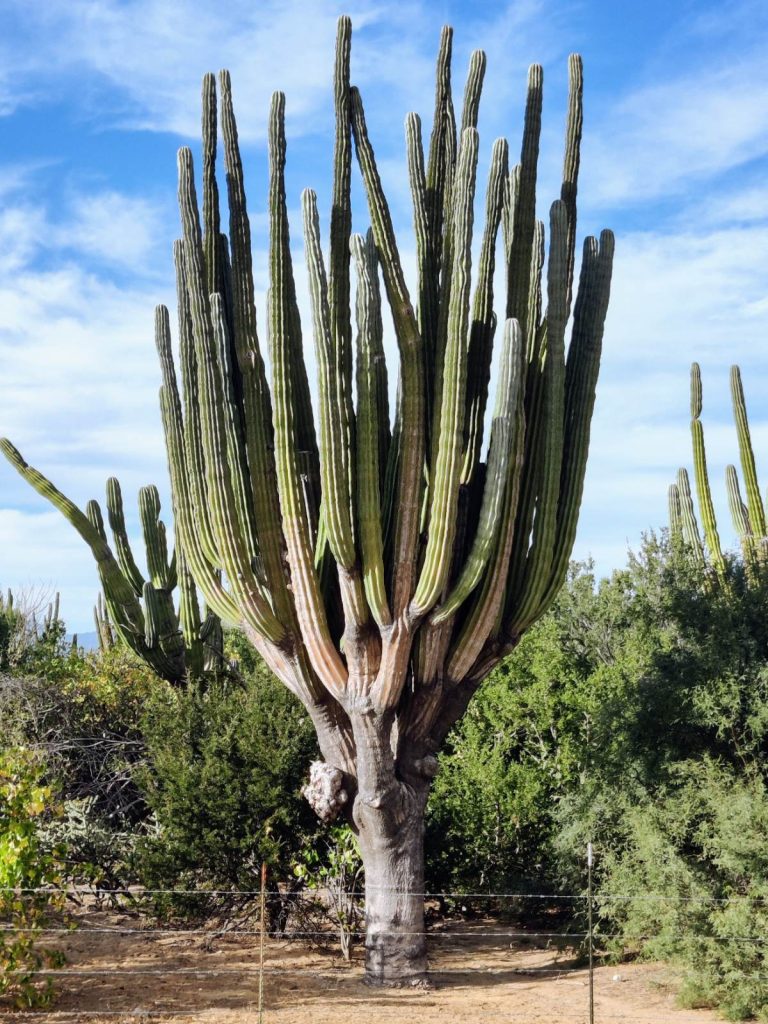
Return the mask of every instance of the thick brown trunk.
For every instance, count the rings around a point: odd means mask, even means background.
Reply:
[[[366,951],[365,972],[367,984],[379,986],[424,986],[427,982],[427,961],[424,919],[424,816],[423,801],[417,799],[395,829],[388,823],[389,815],[367,807],[359,838],[366,879]]]

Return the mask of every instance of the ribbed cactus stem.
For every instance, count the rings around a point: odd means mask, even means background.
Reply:
[[[106,501],[109,524],[112,532],[118,559],[123,573],[132,586],[138,597],[143,592],[144,578],[135,562],[127,534],[125,523],[123,501],[119,482],[116,478],[112,477],[107,480],[107,492]]]
[[[694,465],[694,475],[706,547],[713,565],[718,573],[724,573],[726,564],[722,553],[707,468],[703,429],[700,418],[702,409],[702,388],[700,366],[694,362],[691,368],[691,425]]]
[[[678,471],[677,484],[680,500],[683,538],[690,549],[696,561],[702,564],[705,562],[703,546],[694,509],[688,474],[686,469],[682,468]]]
[[[519,322],[526,338],[531,333],[528,318],[530,271],[530,256],[534,240],[537,168],[541,122],[543,87],[543,72],[540,65],[534,64],[529,70],[525,122],[519,174],[519,189],[511,235],[511,244],[508,270],[507,317],[515,317]]]
[[[729,505],[734,527],[746,554],[755,555],[755,539],[752,534],[748,510],[742,499],[736,468],[729,464],[726,468],[726,485]]]
[[[566,206],[568,218],[567,314],[570,314],[576,245],[576,225],[578,178],[580,163],[580,150],[583,121],[583,70],[581,57],[577,54],[571,54],[569,58],[569,102],[566,128],[563,179],[561,190],[561,198]]]
[[[676,484],[672,484],[668,489],[669,529],[671,539],[675,542],[682,542],[682,512],[679,488]]]
[[[352,489],[351,468],[349,462],[350,436],[353,426],[349,419],[350,413],[344,393],[338,384],[345,378],[342,370],[343,354],[332,333],[327,281],[322,251],[316,196],[313,190],[307,189],[302,193],[305,251],[309,277],[319,381],[321,481],[329,543],[334,556],[341,566],[350,570],[357,560],[350,496]]]
[[[351,91],[352,125],[357,155],[367,195],[372,228],[394,323],[401,357],[398,442],[401,455],[398,476],[393,549],[393,615],[401,615],[407,608],[411,598],[416,566],[421,487],[425,448],[424,355],[421,338],[405,281],[390,214],[367,131],[361,98],[354,86]]]
[[[747,505],[752,533],[755,537],[762,538],[766,537],[766,522],[765,511],[758,483],[755,460],[752,444],[741,376],[738,366],[732,366],[730,373],[730,381],[734,416],[736,423],[740,455],[746,493]]]
[[[378,432],[379,398],[378,391],[380,384],[375,363],[378,354],[380,329],[377,290],[374,283],[377,272],[374,247],[359,235],[353,235],[351,243],[358,279],[357,294],[357,454],[358,520],[362,554],[365,591],[373,617],[381,628],[392,622],[386,590],[383,557],[382,515],[380,489],[380,440]]]
[[[481,506],[476,532],[471,549],[461,573],[450,594],[432,616],[432,624],[436,625],[448,619],[463,603],[479,583],[494,546],[498,542],[503,516],[503,502],[509,486],[510,472],[518,445],[518,434],[521,424],[517,423],[518,409],[522,399],[524,355],[519,325],[510,319],[505,325],[503,346],[500,363],[500,372],[491,427],[491,438]]]
[[[446,583],[449,564],[445,557],[446,550],[451,551],[456,523],[456,506],[461,475],[467,366],[471,269],[471,246],[475,184],[478,152],[478,136],[475,128],[466,128],[463,134],[454,188],[454,204],[452,218],[454,237],[454,255],[447,344],[444,357],[443,388],[440,406],[439,442],[433,476],[428,539],[421,575],[413,598],[412,607],[415,615],[422,615],[434,605]]]
[[[331,692],[342,693],[347,679],[346,668],[331,638],[314,563],[310,525],[303,499],[297,421],[300,417],[300,400],[293,371],[291,304],[293,294],[292,269],[288,257],[289,247],[284,178],[286,144],[284,119],[285,99],[282,93],[274,93],[272,102],[269,130],[270,154],[270,291],[268,300],[273,381],[272,387],[276,464],[283,527],[299,622],[309,658],[316,673]]]
[[[164,523],[160,520],[161,506],[159,493],[156,486],[150,485],[139,489],[139,512],[147,558],[147,567],[151,583],[156,588],[171,592],[176,586],[176,574],[175,559],[169,560],[167,537]]]
[[[470,483],[480,458],[496,321],[493,309],[493,285],[496,243],[503,210],[505,185],[508,175],[508,145],[506,139],[497,139],[493,148],[486,195],[486,218],[480,254],[477,281],[473,302],[468,357],[468,379],[467,383],[464,450],[461,479],[463,483]]]

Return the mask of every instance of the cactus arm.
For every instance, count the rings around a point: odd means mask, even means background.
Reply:
[[[332,332],[327,283],[323,259],[315,192],[307,188],[302,195],[306,261],[309,275],[319,378],[319,399],[321,430],[321,480],[327,532],[331,550],[342,571],[340,575],[344,605],[350,625],[363,626],[369,618],[364,589],[358,568],[354,526],[355,503],[351,501],[353,485],[350,458],[355,453],[351,443],[354,432],[342,364],[342,353]]]
[[[561,198],[566,206],[568,218],[567,298],[566,309],[566,320],[570,313],[572,297],[576,243],[577,190],[580,162],[580,150],[583,120],[583,70],[581,56],[572,53],[569,57],[569,98],[566,125],[563,179],[561,190]]]
[[[313,543],[302,491],[298,440],[296,380],[292,368],[291,319],[292,271],[285,254],[289,250],[284,178],[285,153],[284,96],[277,92],[273,97],[269,127],[270,159],[270,287],[268,299],[269,331],[273,378],[272,393],[277,472],[283,527],[298,619],[311,664],[326,689],[339,696],[344,692],[347,679],[346,669],[331,639],[313,557]]]
[[[477,128],[480,101],[487,62],[485,51],[477,49],[472,52],[469,65],[463,100],[461,126],[459,135],[460,139],[467,128]]]
[[[458,579],[447,598],[431,617],[432,626],[445,621],[458,609],[479,583],[501,530],[505,494],[509,473],[510,460],[514,455],[514,439],[515,419],[522,392],[521,355],[519,348],[519,334],[514,331],[514,321],[506,321],[500,364],[500,372],[491,429],[491,439],[478,524],[472,546]]]
[[[247,623],[267,640],[278,643],[285,633],[285,628],[275,615],[253,572],[252,562],[255,552],[247,549],[245,532],[238,520],[233,471],[228,458],[224,412],[224,399],[220,365],[217,356],[210,301],[204,287],[201,237],[190,150],[183,146],[179,151],[179,202],[184,232],[184,252],[187,286],[189,294],[197,361],[202,434],[205,459],[206,485],[216,543],[234,596]]]
[[[376,383],[376,423],[378,435],[378,450],[381,494],[384,491],[391,439],[387,366],[383,342],[383,327],[378,267],[378,257],[373,233],[369,228],[366,234],[365,242],[367,257],[370,267],[368,286],[370,294],[368,298],[369,320],[368,342]]]
[[[220,386],[217,393],[221,411],[225,442],[226,460],[230,471],[237,527],[243,538],[245,552],[250,554],[249,563],[259,577],[260,586],[266,587],[266,581],[263,574],[258,542],[253,504],[253,490],[247,479],[247,460],[234,382],[234,367],[231,360],[232,351],[222,295],[215,293],[209,297],[213,331],[214,349],[217,368],[216,379]]]
[[[335,401],[338,408],[343,411],[343,421],[346,437],[340,452],[343,464],[343,478],[348,488],[348,517],[354,525],[353,487],[354,447],[354,415],[352,401],[353,344],[350,310],[350,239],[352,228],[351,188],[352,152],[350,102],[350,62],[352,29],[350,17],[343,16],[338,19],[334,77],[334,97],[336,128],[334,151],[334,168],[330,226],[330,246],[328,292],[329,318],[335,365],[333,384],[338,393]]]
[[[418,539],[421,487],[425,445],[424,370],[422,342],[403,274],[389,210],[381,184],[372,147],[368,138],[362,103],[358,91],[353,87],[351,91],[353,130],[357,155],[367,194],[373,232],[379,256],[401,356],[401,378],[399,437],[399,458],[392,571],[393,586],[392,603],[393,616],[400,616],[406,609],[412,597]]]
[[[694,476],[706,546],[716,571],[722,575],[726,567],[721,548],[715,513],[708,476],[703,428],[700,418],[702,407],[702,391],[700,367],[697,363],[693,363],[691,369],[691,427],[694,467]]]
[[[524,395],[525,361],[525,343],[521,328],[516,320],[508,320],[504,332],[509,332],[512,357],[511,387],[515,389],[514,431],[510,443],[510,454],[502,518],[495,547],[478,595],[469,608],[467,616],[448,656],[445,675],[451,685],[456,685],[467,676],[483,650],[486,643],[495,631],[504,606],[505,588],[513,546],[524,461],[526,428]]]
[[[734,417],[736,422],[740,455],[752,536],[763,539],[766,535],[766,522],[765,511],[757,480],[757,475],[741,376],[738,366],[731,366],[730,379]]]
[[[428,538],[422,570],[412,603],[412,611],[415,616],[423,615],[434,605],[447,581],[450,562],[445,553],[452,550],[456,524],[456,510],[460,480],[466,388],[471,269],[471,248],[475,184],[478,149],[478,136],[475,128],[467,128],[463,136],[454,186],[453,235],[453,261],[448,330],[443,379],[444,385],[440,408],[440,429],[432,489]]]
[[[759,560],[759,551],[756,540],[751,531],[748,509],[742,500],[736,468],[729,464],[726,468],[726,487],[728,496],[729,506],[734,527],[738,536],[749,571],[753,572]]]
[[[447,137],[452,130],[451,65],[453,30],[447,25],[442,29],[436,69],[435,104],[425,180],[425,199],[427,230],[422,287],[419,294],[419,314],[424,346],[427,384],[431,388],[434,376],[438,326],[445,187],[449,177]],[[431,417],[431,400],[428,412]]]
[[[217,146],[217,104],[215,76],[207,72],[203,77],[202,98],[202,149],[203,247],[206,282],[206,288],[209,294],[224,292],[224,269],[222,257],[218,186],[215,173]]]
[[[550,214],[550,246],[547,279],[548,286],[547,343],[543,376],[542,443],[541,478],[531,541],[521,593],[517,598],[509,629],[516,636],[531,620],[531,616],[538,607],[549,582],[557,533],[558,502],[563,458],[565,399],[565,355],[564,346],[567,312],[568,224],[566,205],[559,199],[552,206]]]
[[[327,282],[322,253],[318,212],[315,192],[307,188],[302,194],[305,247],[314,325],[319,384],[321,479],[326,528],[331,549],[338,563],[346,569],[351,569],[356,561],[355,537],[350,512],[351,479],[349,461],[349,444],[351,433],[346,400],[337,386],[341,356],[332,333]]]
[[[124,518],[124,509],[119,481],[112,476],[107,482],[106,496],[108,519],[113,536],[118,560],[124,576],[129,581],[137,596],[141,595],[144,583],[144,578],[135,562],[128,538]]]
[[[538,497],[544,454],[545,431],[543,414],[545,393],[545,378],[543,360],[545,356],[547,323],[544,319],[538,327],[533,345],[526,339],[527,362],[525,392],[526,437],[525,468],[522,478],[508,584],[507,610],[511,611],[522,592],[526,566],[530,545],[530,536]],[[532,255],[532,271],[529,281],[529,309],[533,310],[529,320],[537,321],[540,304],[538,297],[544,257],[544,228],[542,222],[536,222]]]
[[[101,590],[97,597],[97,602],[94,608],[94,620],[99,646],[99,648],[102,652],[110,649],[114,646],[115,638],[109,619],[107,610]]]
[[[422,338],[433,337],[437,313],[437,298],[432,269],[434,263],[430,232],[429,213],[420,116],[415,113],[408,113],[405,123],[406,153],[413,206],[413,222],[416,245],[418,276],[418,325]]]
[[[371,612],[378,626],[385,627],[392,622],[385,585],[380,487],[380,444],[377,419],[379,401],[378,390],[380,382],[377,376],[375,364],[377,325],[377,302],[373,281],[376,274],[375,251],[360,235],[352,235],[351,246],[357,272],[358,285],[357,298],[357,468],[358,518],[365,590]]]
[[[493,280],[495,268],[495,250],[504,199],[504,188],[508,175],[508,146],[505,139],[497,139],[493,147],[486,196],[486,219],[479,260],[477,285],[474,294],[469,346],[464,449],[461,481],[466,484],[471,482],[480,458],[491,365],[495,319],[493,311]]]
[[[726,468],[726,485],[730,509],[734,527],[739,538],[742,543],[751,536],[751,529],[749,519],[748,510],[742,499],[736,468],[729,464]]]
[[[27,464],[9,441],[0,439],[0,450],[28,483],[60,511],[89,546],[95,559],[109,615],[119,634],[139,655],[146,658],[155,670],[169,678],[173,677],[172,668],[163,656],[156,657],[147,648],[145,642],[146,620],[139,601],[131,585],[124,576],[107,543],[101,511],[96,501],[88,502],[88,515],[84,513],[37,470]]]
[[[202,626],[197,589],[184,557],[182,549],[178,547],[177,568],[179,593],[178,620],[186,642],[186,667],[191,678],[200,678],[204,669],[204,655],[201,631]]]
[[[573,330],[566,365],[564,437],[565,443],[557,523],[557,538],[553,555],[550,580],[534,616],[534,621],[549,607],[566,578],[568,563],[574,543],[587,463],[592,413],[594,409],[596,385],[599,371],[605,320],[609,301],[615,243],[612,232],[603,230],[599,242],[589,237],[585,242],[583,261],[588,278],[592,279],[583,296],[581,281],[575,305]]]
[[[680,499],[683,539],[693,553],[695,560],[703,565],[705,563],[704,550],[695,514],[688,473],[685,468],[678,469],[677,482]]]
[[[206,555],[195,514],[195,501],[190,481],[194,474],[186,458],[183,417],[173,362],[168,313],[166,307],[158,306],[155,317],[155,338],[161,365],[163,384],[160,390],[160,400],[172,490],[175,521],[179,547],[184,552],[191,572],[210,606],[226,621],[239,621],[240,617],[237,604],[222,586],[217,570]]]
[[[0,442],[0,451],[23,478],[42,496],[58,509],[76,530],[90,548],[95,559],[102,584],[106,586],[118,601],[127,625],[138,634],[143,634],[143,617],[140,605],[131,585],[125,578],[103,535],[80,509],[37,470],[26,462],[9,440],[2,438]]]
[[[275,609],[282,621],[289,622],[295,615],[292,598],[288,590],[283,564],[283,541],[275,466],[271,400],[257,334],[254,294],[250,227],[247,212],[242,163],[233,108],[229,72],[221,71],[220,78],[222,123],[230,214],[230,236],[232,248],[232,286],[237,358],[243,378],[243,401],[247,454],[253,490],[253,507],[260,554]],[[316,468],[310,471],[316,477]]]
[[[676,483],[672,483],[668,489],[669,530],[670,538],[674,544],[682,540],[682,513],[679,488]]]
[[[193,503],[194,516],[202,550],[213,566],[220,566],[220,558],[214,533],[207,493],[205,489],[205,459],[203,449],[197,361],[195,353],[191,311],[185,264],[185,249],[183,240],[178,240],[174,245],[174,259],[176,271],[179,335],[179,356],[184,404],[184,443],[188,467],[190,495]],[[156,338],[158,329],[159,306],[156,312]],[[170,345],[170,333],[168,328],[168,337]]]
[[[155,588],[171,592],[176,585],[176,573],[173,565],[169,562],[168,553],[167,538],[164,524],[160,520],[160,500],[158,491],[154,484],[140,489],[139,494],[139,512],[146,551],[148,571],[151,583]]]
[[[508,269],[507,318],[513,317],[519,321],[525,338],[530,338],[537,325],[530,323],[529,306],[529,291],[531,272],[531,254],[534,243],[537,166],[541,125],[543,71],[540,65],[534,64],[529,68],[527,96],[519,179],[519,190],[514,212]]]

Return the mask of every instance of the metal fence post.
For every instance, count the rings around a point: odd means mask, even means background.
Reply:
[[[593,924],[593,888],[592,879],[593,857],[593,847],[591,841],[587,845],[587,871],[588,893],[588,943],[589,965],[589,1024],[594,1024],[594,947]]]
[[[261,869],[260,900],[260,942],[259,965],[258,1006],[258,1020],[259,1024],[263,1024],[264,1016],[264,963],[265,941],[265,919],[266,887],[267,865],[263,861]]]

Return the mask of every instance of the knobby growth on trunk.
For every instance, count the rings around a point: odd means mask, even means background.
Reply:
[[[269,283],[267,331],[271,379],[269,387],[257,329],[250,231],[229,74],[210,75],[203,84],[202,226],[190,149],[179,150],[179,192],[183,237],[177,244],[179,375],[175,367],[168,309],[156,310],[156,338],[162,366],[161,402],[170,468],[177,546],[210,610],[226,622],[242,623],[268,665],[301,701],[314,721],[324,761],[313,766],[306,794],[324,821],[342,814],[356,831],[367,873],[367,979],[376,984],[422,983],[426,973],[423,907],[423,816],[440,745],[484,678],[552,602],[565,578],[581,499],[613,257],[612,233],[585,240],[575,299],[576,199],[582,119],[581,58],[571,56],[562,195],[551,207],[547,257],[544,225],[536,219],[536,184],[542,105],[542,68],[530,68],[520,162],[509,168],[506,139],[493,144],[474,292],[471,271],[478,146],[477,117],[486,61],[481,50],[471,56],[458,130],[451,88],[452,29],[441,32],[432,133],[425,153],[419,115],[408,114],[405,131],[419,274],[409,291],[359,92],[350,82],[351,21],[339,20],[334,83],[336,119],[329,255],[325,262],[315,192],[301,195],[318,377],[316,424],[305,363],[290,244],[284,174],[286,147],[283,94],[274,94],[269,119]],[[351,185],[354,144],[372,224],[366,236],[352,234]],[[381,282],[399,351],[396,405],[390,414]],[[115,586],[106,592],[112,620],[141,625],[133,594]],[[222,131],[230,233],[223,235],[216,172],[218,119]],[[484,438],[494,337],[499,333],[501,347],[489,439]],[[51,488],[6,441],[3,450],[29,480],[51,498]],[[494,312],[497,248],[507,288],[501,324]],[[111,571],[105,540],[95,548],[102,575]]]

